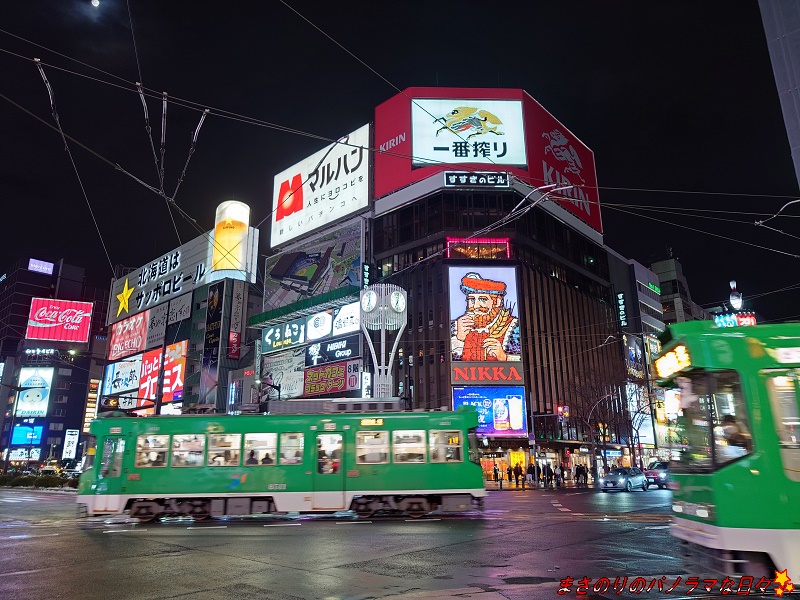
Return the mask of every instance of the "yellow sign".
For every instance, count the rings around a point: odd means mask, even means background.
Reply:
[[[381,426],[385,423],[383,418],[365,418],[360,420],[360,426]]]
[[[655,361],[656,370],[659,378],[666,378],[692,365],[688,351],[685,345],[679,345],[672,350],[664,354]]]

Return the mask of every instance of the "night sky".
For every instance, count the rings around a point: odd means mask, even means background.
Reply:
[[[607,245],[647,265],[671,252],[683,265],[694,301],[708,307],[728,299],[728,281],[735,278],[749,308],[772,320],[800,319],[796,290],[774,292],[799,283],[798,205],[769,224],[786,234],[754,226],[799,194],[757,3],[527,2],[523,3],[449,2],[384,3],[356,0],[344,3],[303,0],[210,3],[179,1],[101,0],[97,9],[87,0],[45,0],[0,3],[0,100],[2,229],[0,264],[27,256],[86,265],[94,282],[106,286],[111,276],[110,263],[136,267],[212,228],[216,204],[232,198],[250,204],[254,226],[269,216],[273,175],[373,119],[374,107],[409,86],[524,88],[594,151]],[[173,195],[203,108],[211,108],[174,201],[190,218],[174,213],[174,226],[165,200],[111,165],[116,164],[149,185],[159,187],[156,167],[134,81],[153,91],[147,101],[156,153],[160,151],[162,90],[168,92],[164,191]],[[102,159],[70,141],[75,170],[53,125],[48,92],[32,58],[42,59],[63,130]],[[262,228],[261,253],[267,253],[268,220]]]

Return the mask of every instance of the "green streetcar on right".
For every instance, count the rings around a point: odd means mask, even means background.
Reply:
[[[705,320],[672,325],[662,336],[663,350],[655,364],[658,382],[679,399],[679,412],[672,431],[674,450],[670,486],[673,491],[673,512],[672,535],[682,540],[686,558],[731,575],[774,575],[774,570],[800,575],[800,323],[730,328],[720,328]]]

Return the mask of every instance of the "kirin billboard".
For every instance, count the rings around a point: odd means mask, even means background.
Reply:
[[[482,171],[493,170],[513,173],[524,181],[573,187],[558,193],[566,199],[556,201],[565,209],[601,233],[602,229],[593,152],[527,93],[518,89],[440,88],[409,88],[376,107],[375,115],[375,199],[460,164]]]

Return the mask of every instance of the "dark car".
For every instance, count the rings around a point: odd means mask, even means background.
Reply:
[[[667,487],[667,483],[669,479],[669,465],[667,462],[659,461],[652,461],[645,470],[645,475],[650,485],[657,485],[659,489],[663,489]]]
[[[647,479],[642,471],[637,468],[627,467],[612,468],[607,475],[599,479],[600,487],[603,492],[613,489],[631,491],[636,488],[647,492],[649,485]]]

